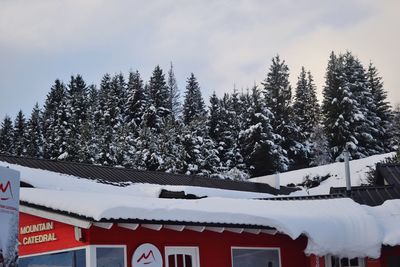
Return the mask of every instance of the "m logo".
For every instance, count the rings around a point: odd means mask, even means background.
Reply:
[[[7,200],[11,198],[13,198],[12,188],[11,186],[11,182],[9,181],[8,180],[5,184],[0,182],[0,200]]]
[[[140,245],[135,251],[132,257],[132,267],[162,267],[163,265],[163,260],[160,252],[157,247],[151,244],[147,243]]]
[[[155,259],[154,254],[152,250],[150,250],[147,254],[143,253],[139,258],[137,261],[138,263],[142,263],[147,265],[148,264],[149,264],[156,260]]]

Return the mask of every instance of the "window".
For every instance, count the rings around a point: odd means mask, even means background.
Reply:
[[[280,267],[280,253],[279,249],[275,248],[232,248],[232,266],[235,267]]]
[[[361,258],[355,258],[351,259],[347,258],[341,258],[333,256],[328,256],[326,257],[327,265],[329,267],[364,267],[365,265],[365,260]]]
[[[165,253],[166,261],[165,259],[166,267],[199,267],[199,259],[198,255],[199,255],[197,247],[166,247],[165,249]]]
[[[125,251],[123,247],[97,247],[96,250],[96,266],[99,267],[124,267],[125,265]]]
[[[38,266],[43,267],[57,267],[61,266],[66,267],[86,267],[85,249],[81,249],[79,250],[69,251],[50,254],[34,256],[19,258],[19,267],[34,267]]]
[[[395,267],[400,266],[400,256],[389,256],[388,258],[388,262],[387,267]]]

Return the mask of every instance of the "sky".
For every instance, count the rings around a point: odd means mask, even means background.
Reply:
[[[155,66],[160,65],[166,72],[172,61],[180,90],[183,96],[187,77],[193,72],[198,79],[206,102],[214,90],[220,97],[226,92],[232,92],[234,88],[241,90],[260,83],[265,79],[272,57],[278,54],[286,61],[290,70],[290,81],[294,87],[302,65],[314,75],[320,99],[328,57],[331,51],[338,53],[350,51],[360,59],[366,67],[372,60],[383,78],[389,101],[394,105],[400,103],[400,82],[398,78],[400,67],[400,23],[399,18],[400,0],[341,0],[331,1],[309,0],[159,0],[146,1],[126,0],[0,0],[0,120],[7,114],[14,118],[20,108],[28,117],[36,101],[42,105],[53,82],[58,78],[67,83],[71,75],[81,74],[88,84],[98,84],[105,73],[127,73],[131,70],[138,70],[146,82]]]

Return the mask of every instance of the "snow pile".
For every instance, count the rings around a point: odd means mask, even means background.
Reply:
[[[289,184],[294,184],[296,185],[302,183],[306,177],[312,178],[318,176],[322,177],[329,176],[329,178],[324,181],[322,181],[320,185],[316,187],[308,189],[308,192],[304,191],[297,191],[291,194],[298,195],[302,195],[306,194],[315,195],[328,194],[331,187],[346,187],[344,162],[337,162],[335,163],[309,168],[302,169],[281,173],[279,174],[280,184],[281,186],[285,186]],[[375,164],[385,159],[394,155],[394,153],[388,153],[386,154],[376,155],[362,159],[350,161],[351,181],[351,186],[359,186],[366,183],[366,173],[370,170],[369,167],[375,167]],[[275,174],[271,175],[249,179],[254,182],[260,182],[269,183],[269,181],[274,181],[275,177]]]
[[[26,202],[91,218],[97,221],[103,219],[133,219],[209,223],[218,223],[241,224],[272,227],[294,239],[303,234],[308,237],[308,243],[305,253],[310,254],[322,255],[331,254],[343,257],[369,257],[376,258],[380,256],[381,244],[400,245],[400,231],[397,227],[400,223],[400,200],[388,201],[382,206],[372,208],[360,205],[347,198],[326,200],[280,201],[221,198],[216,197],[194,200],[145,198],[123,195],[62,191],[40,189],[22,188],[21,199]]]

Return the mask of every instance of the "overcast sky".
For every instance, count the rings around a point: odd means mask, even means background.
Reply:
[[[0,0],[0,120],[8,113],[14,118],[20,107],[28,116],[35,102],[43,103],[51,85],[57,77],[67,83],[70,75],[81,74],[87,83],[99,83],[103,74],[139,70],[144,80],[148,80],[156,64],[167,70],[172,60],[182,95],[186,79],[192,71],[197,77],[207,102],[210,94],[215,90],[220,97],[224,92],[231,92],[235,85],[237,89],[250,87],[255,83],[259,84],[265,77],[272,57],[278,53],[289,64],[292,85],[295,84],[300,68],[304,65],[315,77],[319,93],[322,89],[327,61],[330,51],[343,52],[350,50],[366,65],[371,61],[375,64],[384,80],[392,104],[400,103],[400,24],[399,20],[400,0],[340,0],[332,1],[310,0],[214,0],[165,0],[143,1],[121,0]]]

